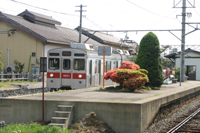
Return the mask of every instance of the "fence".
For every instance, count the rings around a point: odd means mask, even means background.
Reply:
[[[34,81],[38,81],[36,82],[42,81],[42,74],[38,74],[26,73],[13,73],[15,72],[9,73],[5,73],[1,72],[0,75],[0,80],[1,82],[6,81],[12,80],[10,81],[19,80]],[[43,76],[46,77],[46,74]]]

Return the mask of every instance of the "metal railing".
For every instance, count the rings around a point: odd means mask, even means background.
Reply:
[[[42,81],[42,74],[38,74],[26,73],[13,73],[15,72],[9,73],[5,73],[1,72],[0,75],[0,82],[7,81],[22,80],[31,81],[35,80],[33,81]],[[44,78],[46,75],[45,73]]]

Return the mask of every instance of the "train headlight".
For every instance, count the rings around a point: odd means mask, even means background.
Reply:
[[[77,76],[80,78],[82,78],[82,75],[80,74]]]
[[[51,73],[50,76],[51,77],[53,77],[55,75]]]

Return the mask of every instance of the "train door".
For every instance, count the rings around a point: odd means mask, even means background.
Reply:
[[[73,61],[71,57],[71,51],[63,51],[62,54],[62,59],[61,68],[62,66],[61,71],[61,86],[66,87],[71,87],[72,85],[72,75],[73,71],[72,62]]]
[[[92,67],[93,69],[92,64],[92,60],[90,60],[89,63],[89,86],[92,86]]]
[[[85,53],[76,53],[74,54],[73,65],[73,69],[72,84],[72,89],[74,89],[85,88],[86,86],[86,70],[84,69],[86,69],[85,65],[86,67],[86,62]]]

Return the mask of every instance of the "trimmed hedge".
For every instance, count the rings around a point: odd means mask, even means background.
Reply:
[[[146,86],[156,87],[160,87],[163,83],[162,67],[161,63],[160,50],[159,41],[157,37],[154,33],[150,32],[149,33],[145,35],[142,39],[140,43],[138,55],[135,62],[137,64],[143,69],[146,69],[149,73],[148,72],[149,81],[150,82],[146,83]]]

